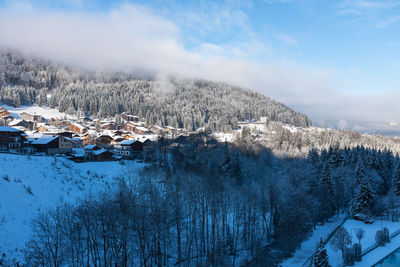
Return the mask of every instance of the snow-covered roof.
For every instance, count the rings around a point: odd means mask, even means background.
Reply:
[[[139,141],[136,140],[125,140],[117,144],[122,145],[132,145],[134,143]]]
[[[85,148],[83,149],[92,150],[96,148],[96,145],[87,145],[83,147]]]
[[[7,126],[0,126],[0,132],[21,132],[21,130]]]
[[[106,150],[102,148],[102,149],[94,151],[93,152],[94,155],[99,155],[105,153],[103,152],[107,152],[107,150]]]
[[[137,126],[136,129],[143,131],[147,131],[145,132],[150,131],[146,128],[141,126]]]
[[[76,127],[81,129],[85,129],[85,126],[84,126],[80,124],[75,122],[71,122],[72,125]]]
[[[40,138],[45,135],[41,133],[34,133],[27,136],[29,137],[27,138],[38,139]]]
[[[16,125],[22,121],[24,120],[18,119],[14,120],[8,124],[11,126],[12,126]]]
[[[60,137],[59,136],[55,136],[45,135],[36,140],[31,143],[34,144],[39,145],[43,144],[47,144],[56,139]]]

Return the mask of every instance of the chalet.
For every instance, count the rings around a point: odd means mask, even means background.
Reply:
[[[43,132],[48,132],[50,128],[49,126],[44,124],[40,124],[36,129],[38,130],[36,131]]]
[[[163,132],[163,128],[159,126],[154,125],[150,127],[149,130],[154,133],[157,134],[161,134]]]
[[[26,112],[22,112],[20,115],[20,116],[22,120],[31,121],[40,122],[42,121],[42,117],[41,115],[31,114]]]
[[[24,132],[14,128],[6,126],[0,126],[0,151],[20,151],[23,147],[25,139],[26,136]]]
[[[15,120],[15,118],[14,117],[10,115],[5,115],[7,116],[3,116],[1,117],[0,115],[0,121],[1,121],[6,125],[7,125],[11,122]]]
[[[106,147],[112,145],[114,143],[114,139],[111,136],[103,134],[104,135],[99,136],[96,140],[96,144],[100,146],[101,147]]]
[[[92,152],[96,150],[100,150],[100,147],[96,145],[87,145],[83,147],[83,148],[86,154],[87,153]]]
[[[76,133],[81,133],[81,134],[86,132],[86,127],[80,124],[76,123],[70,123],[68,126],[69,131]]]
[[[10,115],[10,114],[7,109],[3,108],[0,108],[0,117],[5,117]]]
[[[67,138],[57,135],[44,135],[32,142],[32,145],[37,152],[44,152],[48,154],[71,153],[73,147],[73,143]]]
[[[141,141],[133,140],[126,140],[121,142],[116,145],[115,153],[121,156],[127,157],[131,157],[136,153],[141,152],[143,149],[143,143],[139,142]]]
[[[18,126],[20,127],[24,127],[24,128],[29,130],[33,130],[35,126],[35,122],[30,120],[31,121],[29,121],[22,119],[23,120],[19,119],[21,120],[15,120],[9,123],[9,126],[14,127]]]
[[[111,152],[104,149],[99,149],[101,150],[96,150],[92,152],[92,159],[95,161],[112,161],[114,158],[114,154]]]
[[[115,130],[117,129],[117,125],[114,123],[111,122],[107,123],[101,124],[101,129],[106,130]]]
[[[83,117],[79,117],[79,121],[86,123],[88,122],[92,122],[92,119],[88,116],[81,116]]]
[[[165,133],[174,133],[176,131],[174,127],[170,126],[164,126],[162,131]]]
[[[131,122],[127,122],[125,125],[125,130],[129,131],[134,132],[134,130],[135,128],[140,126],[140,124],[139,123]]]
[[[138,126],[139,127],[134,127],[133,132],[137,134],[143,135],[150,134],[150,133],[149,129],[148,129],[144,127]]]
[[[124,113],[121,113],[121,118],[125,120],[125,121],[132,122],[139,122],[139,117],[134,115],[131,115],[126,112],[122,112]]]

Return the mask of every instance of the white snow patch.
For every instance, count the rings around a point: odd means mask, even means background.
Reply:
[[[128,177],[129,173],[134,177],[138,177],[137,172],[145,165],[127,160],[124,166],[117,162],[99,162],[75,163],[61,157],[35,156],[0,154],[0,251],[6,253],[8,259],[16,258],[20,260],[22,255],[20,250],[24,248],[25,242],[29,240],[31,232],[30,222],[39,212],[55,206],[62,202],[69,203],[76,203],[78,199],[82,198],[89,194],[101,191],[106,189],[115,183],[115,177],[120,176]],[[27,193],[29,187],[32,194]]]

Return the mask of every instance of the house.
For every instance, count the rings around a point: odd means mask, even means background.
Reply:
[[[167,126],[163,127],[163,132],[166,133],[174,133],[176,131],[174,127],[170,126]]]
[[[106,130],[115,130],[117,129],[117,125],[115,123],[109,122],[108,123],[104,123],[100,125],[101,129]]]
[[[92,160],[97,161],[110,161],[114,160],[114,154],[111,152],[104,149],[99,149],[101,150],[96,150],[92,152]]]
[[[127,122],[125,125],[125,130],[129,131],[134,132],[134,130],[135,128],[140,126],[140,124],[139,123],[131,122]]]
[[[38,124],[37,131],[42,132],[48,132],[50,128],[48,125],[44,124],[40,124],[39,126]]]
[[[8,110],[4,108],[0,108],[0,117],[5,117],[10,115],[10,114]]]
[[[157,134],[161,134],[163,132],[163,128],[159,126],[154,125],[150,127],[149,130],[154,133]]]
[[[86,127],[80,124],[76,123],[70,123],[68,126],[69,131],[76,133],[80,133],[81,134],[86,132]]]
[[[23,127],[29,130],[33,130],[35,126],[35,122],[30,120],[31,121],[29,121],[22,119],[23,120],[19,119],[20,120],[15,120],[9,123],[9,126],[14,127],[18,126],[19,127]]]
[[[134,127],[133,132],[137,134],[143,135],[150,134],[150,133],[149,129],[145,128],[146,127],[136,126],[138,127]]]
[[[96,140],[96,144],[97,144],[102,147],[106,147],[112,145],[114,143],[114,139],[111,136],[103,134],[104,135],[99,136]]]
[[[0,151],[19,151],[23,148],[26,135],[23,131],[7,126],[0,126]]]
[[[20,115],[20,117],[22,120],[31,121],[40,122],[42,121],[42,117],[41,115],[31,114],[26,112],[22,112]]]
[[[125,121],[132,122],[139,122],[139,117],[134,115],[131,115],[126,112],[122,112],[124,113],[121,113],[121,118],[125,120]]]
[[[32,142],[32,145],[37,152],[44,152],[48,154],[58,154],[60,153],[65,154],[70,153],[72,152],[73,144],[69,139],[62,136],[56,135],[44,135]]]
[[[92,119],[88,116],[81,116],[83,117],[79,117],[79,121],[86,123],[88,122],[92,122]]]
[[[128,157],[133,157],[134,154],[142,151],[143,149],[143,143],[139,142],[141,141],[133,140],[126,140],[121,142],[116,145],[115,153],[121,156]]]

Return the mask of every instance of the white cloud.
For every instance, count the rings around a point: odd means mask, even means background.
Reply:
[[[29,6],[0,8],[0,46],[18,49],[24,52],[58,61],[90,68],[100,68],[104,70],[141,71],[157,72],[160,78],[170,74],[186,77],[195,77],[231,83],[250,88],[291,106],[310,115],[313,120],[317,122],[324,120],[375,120],[396,121],[399,108],[398,96],[357,97],[338,93],[335,89],[344,85],[338,74],[333,70],[308,67],[294,61],[283,59],[273,55],[274,49],[273,44],[256,39],[250,29],[244,38],[225,43],[199,42],[192,49],[185,48],[186,29],[212,30],[213,23],[222,31],[233,26],[247,29],[246,18],[243,14],[240,18],[227,22],[217,18],[213,21],[205,21],[203,29],[201,17],[191,18],[188,22],[190,26],[186,27],[154,13],[150,10],[140,6],[126,4],[107,12],[60,12],[39,10]],[[252,60],[260,54],[274,60],[260,62]],[[280,35],[281,41],[294,44],[298,43],[288,36]],[[229,19],[229,12],[221,16]]]

